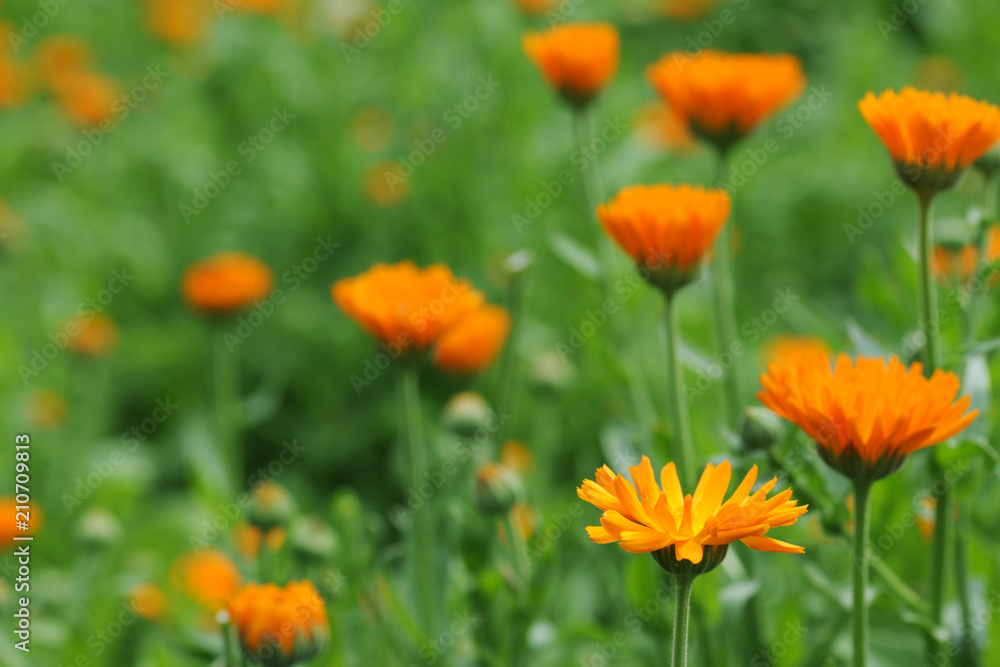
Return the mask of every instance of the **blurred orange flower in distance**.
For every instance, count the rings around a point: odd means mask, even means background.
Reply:
[[[113,319],[103,313],[93,312],[88,315],[81,315],[75,318],[67,326],[67,330],[71,327],[76,330],[76,334],[71,336],[69,346],[72,351],[85,356],[101,356],[110,352],[116,347],[118,340],[118,329]]]
[[[228,5],[237,11],[252,14],[274,14],[281,10],[291,3],[291,0],[222,0],[222,4]]]
[[[515,3],[522,12],[529,15],[537,15],[544,14],[547,10],[552,9],[558,5],[558,0],[514,0]]]
[[[659,184],[661,185],[633,185],[620,190],[610,202],[597,206],[597,215],[605,231],[622,249],[634,259],[639,267],[649,271],[647,281],[670,293],[693,279],[695,271],[720,232],[730,212],[731,202],[729,195],[723,190],[704,188],[700,186]]]
[[[529,474],[534,466],[534,457],[530,449],[523,443],[517,440],[507,440],[501,448],[500,455],[500,463],[512,469],[522,476]]]
[[[524,51],[550,85],[562,94],[569,103],[581,109],[594,99],[616,74],[619,62],[619,33],[613,25],[606,23],[563,23],[543,32],[529,31],[523,35],[522,44]]]
[[[200,606],[213,613],[224,609],[227,601],[236,593],[242,581],[242,577],[236,566],[224,551],[214,548],[208,548],[191,552],[177,559],[172,568],[172,581],[174,586],[183,592]]]
[[[187,303],[195,309],[210,313],[227,314],[248,306],[269,294],[273,284],[273,274],[268,266],[253,256],[240,252],[224,251],[202,260],[190,266],[183,276],[183,294]]]
[[[146,0],[145,5],[146,22],[154,36],[172,45],[180,47],[189,46],[203,40],[208,32],[213,16],[211,0]]]
[[[499,354],[509,334],[511,325],[510,318],[506,310],[501,307],[489,305],[468,314],[443,333],[435,348],[434,362],[439,368],[453,373],[468,374],[482,370],[492,364]]]
[[[249,559],[258,558],[263,544],[271,552],[279,552],[287,537],[287,531],[280,527],[271,528],[265,535],[262,529],[244,522],[240,522],[234,527],[233,542],[236,549],[244,558]]]
[[[770,529],[794,524],[809,506],[798,506],[790,489],[766,498],[777,482],[776,477],[751,494],[757,475],[757,467],[753,466],[729,499],[723,502],[731,480],[731,466],[727,460],[718,466],[708,463],[693,494],[683,494],[674,462],[662,467],[659,487],[650,460],[644,455],[639,464],[630,468],[632,483],[605,465],[596,471],[595,480],[585,479],[577,491],[579,497],[602,510],[601,525],[586,527],[591,540],[599,544],[618,543],[621,548],[632,553],[652,553],[663,568],[674,572],[681,560],[697,566],[707,557],[705,572],[721,563],[731,543],[738,540],[755,550],[788,553],[805,553],[803,548],[765,536]]]
[[[392,206],[403,200],[409,194],[411,180],[402,175],[399,163],[393,160],[381,160],[370,167],[366,170],[363,177],[364,189],[365,194],[370,201],[381,206]]]
[[[157,586],[148,582],[138,584],[131,589],[129,596],[131,606],[139,616],[151,621],[156,622],[161,620],[167,608],[167,600],[163,591]]]
[[[31,501],[27,505],[27,518],[25,522],[24,510],[18,510],[19,505],[14,496],[1,496],[0,501],[0,551],[5,551],[11,548],[19,542],[13,538],[38,535],[44,524],[44,517],[40,507]],[[22,521],[28,525],[27,530],[21,530],[16,526]],[[23,516],[18,516],[19,512]]]
[[[63,79],[54,93],[61,108],[73,121],[82,126],[93,127],[110,120],[115,116],[115,103],[120,99],[122,92],[120,85],[113,79],[100,73],[87,71]]]
[[[456,279],[450,268],[440,263],[421,269],[408,260],[392,265],[379,263],[357,276],[339,280],[331,288],[332,297],[342,311],[380,342],[398,346],[404,355],[413,350],[422,351],[443,336],[445,332],[469,314],[479,310],[485,305],[485,296],[464,279]]]
[[[832,354],[832,349],[823,339],[813,336],[785,335],[774,336],[764,347],[763,355],[766,364],[775,363],[780,364],[793,363],[803,358],[818,356],[829,359]]]
[[[702,17],[710,10],[716,6],[719,0],[661,0],[661,6],[664,13],[671,18],[682,20],[690,20]]]
[[[33,393],[28,400],[28,412],[32,424],[44,429],[56,428],[65,422],[68,411],[67,403],[64,396],[57,391],[44,389]]]
[[[933,274],[938,280],[946,285],[962,284],[972,279],[980,264],[985,266],[990,265],[1000,259],[1000,224],[988,227],[980,263],[979,248],[974,244],[959,246],[936,245],[931,256],[931,266]],[[991,282],[995,282],[997,276],[992,276]]]
[[[764,405],[780,416],[796,424],[817,443],[820,455],[831,467],[852,479],[874,481],[897,470],[911,452],[940,443],[965,429],[977,416],[978,410],[968,411],[972,400],[967,396],[956,400],[960,387],[959,379],[951,372],[936,370],[929,379],[924,376],[922,364],[914,363],[908,368],[895,357],[889,359],[861,357],[854,361],[845,354],[840,354],[833,365],[829,356],[811,355],[781,363],[772,363],[760,378],[763,388],[758,397]]]
[[[695,132],[722,151],[748,134],[763,121],[799,96],[807,83],[799,60],[793,56],[784,54],[730,54],[712,50],[703,50],[692,55],[684,51],[668,53],[646,68],[647,79],[659,94]]]
[[[90,71],[93,65],[93,56],[89,46],[83,41],[74,37],[62,36],[52,36],[41,41],[34,53],[34,60],[41,76],[43,83],[52,90],[59,90],[66,80]]]
[[[395,138],[397,131],[396,121],[391,112],[384,108],[377,106],[367,106],[357,111],[352,118],[351,125],[352,138],[363,150],[374,153],[386,149]]]
[[[858,104],[860,113],[888,150],[901,180],[913,189],[932,193],[953,187],[964,169],[978,159],[1000,139],[1000,109],[991,104],[953,93],[930,92],[905,86],[898,94],[889,88],[877,96],[869,91]]]
[[[329,628],[326,605],[310,581],[304,580],[299,582],[291,581],[282,588],[272,583],[260,584],[248,584],[240,589],[227,604],[232,622],[237,629],[241,645],[251,660],[265,665],[284,666],[300,664],[319,654],[325,647],[329,639]]]
[[[669,149],[686,152],[696,149],[697,145],[684,118],[677,113],[673,108],[660,102],[655,102],[644,105],[637,114],[635,123],[636,133],[646,142],[656,148]]]

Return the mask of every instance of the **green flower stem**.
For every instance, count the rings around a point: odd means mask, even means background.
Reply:
[[[692,587],[695,575],[675,575],[676,596],[675,601],[675,614],[672,647],[672,667],[686,667],[687,663],[689,625]]]
[[[667,334],[666,357],[666,372],[672,410],[672,421],[675,426],[675,441],[680,446],[675,450],[675,455],[679,453],[679,467],[683,486],[693,483],[693,451],[688,412],[684,402],[682,369],[678,357],[678,350],[680,342],[679,324],[675,309],[676,295],[668,295],[666,299],[665,309]]]
[[[870,509],[869,496],[872,483],[868,481],[854,480],[855,522],[853,573],[853,611],[854,629],[853,636],[854,658],[853,667],[866,667],[868,660],[869,628],[869,616],[866,596],[869,580],[869,565],[867,555],[870,521]]]
[[[433,538],[433,518],[431,514],[430,502],[412,512],[411,550],[412,556],[409,573],[414,606],[418,614],[421,628],[429,635],[433,635],[437,617],[435,575],[431,557],[431,550]],[[410,477],[410,483],[414,489],[418,488],[428,467],[428,458],[420,406],[419,372],[415,363],[408,363],[400,374],[400,411],[401,423],[405,425]]]
[[[722,354],[729,353],[732,346],[738,341],[732,268],[733,232],[735,224],[732,212],[730,218],[723,227],[717,239],[712,263],[714,294],[715,317],[717,330],[717,344]],[[740,358],[734,355],[733,364],[725,374],[724,381],[726,392],[725,412],[727,426],[734,428],[739,417],[745,392]],[[727,158],[725,151],[718,151],[717,182],[724,181]]]
[[[243,465],[239,442],[239,432],[242,419],[241,408],[239,356],[237,350],[228,349],[225,339],[225,327],[220,323],[212,327],[212,357],[216,430],[215,436],[218,459],[230,487],[228,495],[234,494],[241,488],[240,481],[243,477]]]

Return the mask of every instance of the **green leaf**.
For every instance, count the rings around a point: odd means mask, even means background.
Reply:
[[[554,232],[549,235],[548,241],[550,248],[555,255],[565,263],[585,277],[595,282],[600,278],[601,272],[600,263],[592,252],[573,239],[558,232]]]
[[[891,355],[891,352],[881,343],[865,330],[853,319],[848,319],[846,325],[848,337],[858,355],[872,357],[886,357]]]
[[[991,392],[991,381],[988,364],[984,354],[974,354],[967,357],[963,374],[963,390],[971,399],[971,408],[979,410],[979,414],[976,418],[963,433],[963,437],[987,442],[990,431],[990,409],[992,401]]]

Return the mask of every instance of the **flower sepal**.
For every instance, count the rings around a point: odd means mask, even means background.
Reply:
[[[817,450],[820,456],[829,466],[852,480],[872,482],[887,476],[899,469],[907,459],[907,455],[903,454],[885,455],[871,461],[866,461],[853,448],[846,448],[839,454],[835,454],[826,448],[817,444]]]
[[[669,573],[678,576],[695,576],[707,573],[721,565],[728,552],[729,544],[704,547],[702,560],[696,564],[687,559],[677,560],[675,545],[671,545],[665,548],[650,553],[660,567]]]

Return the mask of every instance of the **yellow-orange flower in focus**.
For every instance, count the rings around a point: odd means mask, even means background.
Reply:
[[[777,481],[775,477],[751,494],[757,475],[757,466],[752,468],[728,500],[723,501],[731,480],[731,467],[727,460],[717,467],[708,463],[692,496],[683,494],[674,462],[669,463],[661,469],[659,486],[649,459],[643,456],[639,465],[630,467],[631,482],[605,465],[596,471],[595,480],[586,479],[577,490],[578,496],[602,510],[601,525],[586,527],[591,540],[599,544],[618,543],[623,549],[632,553],[652,553],[661,566],[675,573],[694,566],[703,567],[685,573],[700,574],[720,564],[731,543],[738,540],[755,550],[788,553],[804,553],[804,548],[765,536],[770,529],[794,524],[808,509],[790,498],[793,490],[789,489],[767,498]]]
[[[174,564],[172,570],[172,581],[174,586],[183,592],[200,606],[213,613],[224,609],[227,601],[236,593],[242,581],[242,577],[234,562],[222,551],[214,548],[194,551],[179,558]]]
[[[953,187],[963,170],[978,159],[1000,139],[1000,109],[991,104],[953,93],[947,95],[905,87],[898,93],[890,89],[877,96],[870,92],[857,105],[865,120],[887,148],[901,180],[914,190],[932,193]]]
[[[614,26],[606,23],[563,23],[543,32],[527,31],[521,40],[525,52],[551,86],[560,92],[564,98],[576,107],[582,107],[594,99],[616,74],[619,62],[619,35]]]
[[[68,333],[72,331],[69,345],[70,349],[79,354],[89,356],[101,356],[113,350],[118,341],[118,329],[113,320],[107,314],[93,312],[88,315],[81,315],[71,321],[67,328]]]
[[[731,200],[726,191],[687,185],[663,185],[637,185],[624,188],[607,204],[598,205],[597,214],[604,229],[613,240],[635,260],[646,280],[669,293],[691,281],[698,266],[720,232],[730,212]]]
[[[481,308],[485,301],[483,294],[472,287],[470,281],[457,279],[449,268],[441,263],[422,269],[407,260],[394,265],[378,264],[356,277],[342,279],[332,286],[331,291],[334,300],[345,313],[379,341],[390,346],[398,346],[398,353],[424,350],[465,317]]]
[[[154,36],[174,46],[188,46],[203,40],[208,31],[213,14],[211,0],[146,0],[145,9],[147,25]]]
[[[769,341],[765,346],[764,353],[765,364],[775,363],[784,364],[797,361],[803,358],[819,356],[827,360],[832,353],[832,349],[823,339],[812,336],[779,335]]]
[[[325,603],[310,581],[292,582],[282,588],[274,584],[249,584],[241,588],[228,604],[231,620],[237,630],[243,650],[251,659],[269,667],[285,667],[307,661],[321,652],[329,641],[329,627]]]
[[[817,443],[820,455],[830,466],[852,479],[872,481],[886,476],[900,467],[911,452],[940,443],[965,429],[977,416],[978,410],[969,411],[969,396],[956,400],[960,387],[959,379],[952,373],[936,369],[930,379],[924,377],[921,363],[914,363],[908,369],[896,358],[859,358],[855,361],[841,353],[833,365],[829,357],[811,356],[781,364],[771,364],[761,379],[763,390],[757,394],[762,403],[780,416],[796,424]]]
[[[269,267],[255,257],[239,252],[221,252],[194,264],[187,270],[183,278],[183,291],[186,301],[194,308],[207,312],[225,314],[246,307],[268,295],[273,284],[273,276]]]
[[[140,583],[132,588],[129,595],[131,608],[141,617],[154,622],[161,620],[167,608],[167,600],[165,595],[159,587],[150,583]]]
[[[666,54],[657,62],[647,67],[646,76],[653,87],[693,130],[723,151],[751,131],[763,121],[799,96],[806,84],[799,60],[793,56],[782,54],[731,54],[705,49],[693,55],[683,51]]]
[[[36,536],[41,530],[44,520],[40,507],[31,501],[26,506],[18,504],[14,496],[2,496],[0,500],[0,551],[4,551],[21,542],[14,539],[16,537]],[[20,521],[28,527],[24,530],[19,529]]]
[[[435,348],[434,359],[435,365],[448,372],[467,374],[481,370],[493,363],[505,343],[511,327],[510,318],[506,310],[498,306],[486,306],[467,315],[443,333]]]

